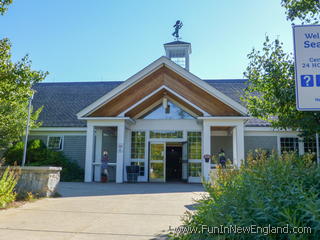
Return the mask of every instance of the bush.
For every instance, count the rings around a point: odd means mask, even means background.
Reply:
[[[61,181],[83,181],[84,171],[76,163],[72,162],[61,152],[54,151],[47,148],[43,141],[36,139],[28,142],[27,149],[27,153],[26,166],[53,166],[62,167],[61,176]],[[16,163],[21,165],[24,144],[23,142],[19,142],[7,150],[4,154],[5,164],[8,165],[12,165]]]
[[[0,179],[0,208],[4,208],[10,203],[16,200],[16,194],[14,191],[14,187],[16,186],[19,176],[19,171],[10,169],[10,167],[7,167],[2,175]]]
[[[193,229],[194,232],[182,233],[176,233],[172,239],[194,239],[198,240],[205,239],[313,239],[320,239],[320,170],[312,160],[314,158],[310,154],[300,157],[293,153],[288,153],[278,156],[274,153],[270,156],[262,152],[248,154],[246,162],[239,170],[227,170],[219,169],[216,177],[213,181],[213,185],[205,185],[209,195],[200,200],[198,208],[195,214],[187,213],[184,217],[184,224],[189,230]],[[266,227],[288,227],[289,231],[294,227],[310,227],[312,232],[308,234],[273,233],[267,234],[261,230],[259,234],[242,234],[228,233],[214,234],[209,232],[205,226],[209,225],[209,230],[214,231],[210,227],[229,226],[231,225],[245,227],[253,226]]]

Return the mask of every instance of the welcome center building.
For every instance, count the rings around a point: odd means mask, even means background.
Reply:
[[[301,154],[310,150],[316,152],[316,141],[303,142],[298,136],[298,132],[273,130],[267,122],[250,117],[240,98],[246,86],[246,80],[202,80],[189,71],[191,43],[175,41],[164,44],[165,54],[125,81],[121,82],[78,82],[40,83],[34,86],[35,94],[33,102],[34,109],[44,106],[38,120],[42,122],[42,127],[31,130],[29,139],[41,139],[46,143],[48,148],[63,152],[70,160],[78,163],[85,171],[84,182],[101,181],[101,161],[104,151],[108,152],[110,158],[108,166],[109,179],[121,183],[127,181],[126,166],[139,165],[139,182],[148,182],[185,181],[191,183],[201,182],[202,177],[208,178],[213,164],[203,157],[207,154],[217,154],[223,148],[227,157],[234,165],[239,166],[248,151],[260,148],[272,151],[297,151]]]

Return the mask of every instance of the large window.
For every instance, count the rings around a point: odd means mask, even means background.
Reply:
[[[305,139],[304,142],[304,152],[307,153],[316,153],[317,150],[316,145],[316,139],[314,138],[310,139],[309,137],[309,139]]]
[[[182,138],[183,136],[183,131],[150,131],[150,138]]]
[[[187,135],[188,143],[188,158],[191,159],[202,159],[201,154],[202,156],[202,151],[201,136],[201,132],[188,132],[188,137]]]
[[[189,176],[192,177],[200,177],[201,175],[201,162],[198,163],[194,162],[190,162],[189,165]]]
[[[295,152],[299,153],[299,147],[298,138],[292,137],[282,137],[281,139],[280,137],[281,153],[286,152]]]
[[[167,110],[164,108],[162,104],[159,105],[155,108],[143,116],[141,117],[144,119],[194,119],[194,117],[190,114],[172,102],[170,101],[168,101],[168,106]]]
[[[49,149],[58,151],[63,149],[63,137],[61,136],[48,136],[47,146],[48,148]]]
[[[134,159],[144,159],[145,157],[145,132],[143,131],[134,131],[132,132],[131,141],[131,158]]]

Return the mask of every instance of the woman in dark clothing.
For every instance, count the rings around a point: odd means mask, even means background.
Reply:
[[[219,157],[219,161],[222,167],[222,168],[226,168],[226,159],[224,149],[223,151],[222,147],[218,155]]]

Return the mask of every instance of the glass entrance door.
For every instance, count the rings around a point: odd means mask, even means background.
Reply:
[[[161,142],[153,142],[151,143],[150,144],[150,155],[149,160],[150,158],[149,171],[149,181],[152,182],[165,182],[165,164],[166,148],[165,143]]]

